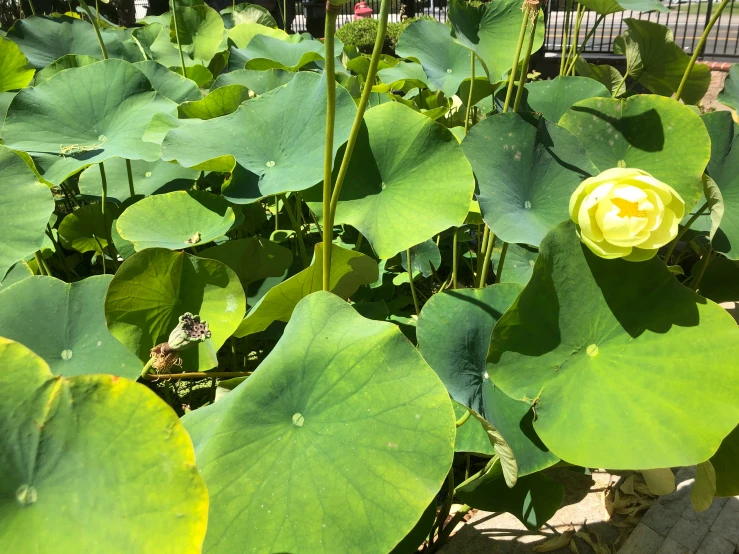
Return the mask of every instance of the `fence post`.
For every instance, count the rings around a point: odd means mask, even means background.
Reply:
[[[706,16],[704,23],[704,30],[707,26],[711,18],[712,12],[713,0],[708,0],[708,6]],[[706,44],[709,42],[706,40],[701,49],[699,56],[701,58],[703,58],[705,52]],[[700,6],[700,2],[698,5]]]

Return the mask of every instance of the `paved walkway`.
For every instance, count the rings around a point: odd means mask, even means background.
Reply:
[[[677,489],[674,493],[660,498],[652,505],[618,552],[620,554],[734,554],[739,552],[739,497],[714,499],[713,505],[703,512],[696,513],[690,501],[690,493],[694,480],[695,468],[683,468],[676,475]]]

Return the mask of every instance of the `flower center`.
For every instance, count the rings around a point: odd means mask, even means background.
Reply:
[[[619,210],[618,216],[623,218],[624,217],[645,217],[645,212],[638,209],[638,203],[629,201],[622,198],[612,198],[611,200],[612,204],[616,206]]]

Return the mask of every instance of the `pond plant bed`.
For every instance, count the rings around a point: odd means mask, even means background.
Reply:
[[[170,0],[170,12],[119,28],[81,0],[78,11],[21,17],[0,36],[0,514],[0,550],[11,553],[275,552],[401,554],[437,551],[472,510],[510,513],[531,531],[542,528],[566,499],[561,471],[630,471],[650,499],[674,490],[673,468],[697,465],[692,501],[696,510],[708,509],[714,498],[739,495],[739,329],[719,303],[739,300],[739,133],[730,111],[702,113],[700,102],[710,84],[710,71],[680,50],[665,26],[632,18],[613,48],[626,59],[626,72],[585,61],[578,40],[586,7],[600,14],[667,9],[655,0],[568,2],[559,76],[540,81],[530,56],[543,46],[543,7],[533,0],[449,1],[448,25],[425,19],[411,21],[393,41],[395,55],[384,54],[390,0],[382,1],[371,55],[335,39],[337,5],[327,4],[325,40],[284,33],[264,7],[240,3],[219,13],[200,0]],[[718,102],[739,109],[739,72],[732,68]],[[703,38],[729,1],[722,1]]]

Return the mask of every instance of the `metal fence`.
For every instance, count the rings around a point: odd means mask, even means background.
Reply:
[[[606,16],[587,43],[584,50],[586,54],[611,54],[614,39],[627,29],[623,19],[630,18],[644,19],[665,25],[671,29],[676,43],[690,55],[696,47],[704,28],[718,4],[717,0],[664,0],[664,4],[671,10],[666,13],[655,12],[645,13],[624,11]],[[735,0],[726,7],[708,37],[702,55],[707,59],[739,58],[739,0]],[[546,36],[544,46],[546,52],[561,53],[562,34],[566,19],[565,0],[553,0],[545,8]],[[445,23],[447,17],[447,0],[424,0],[415,2],[415,14],[403,10],[406,15],[424,15],[433,17]],[[296,3],[296,15],[292,28],[296,32],[306,32],[306,18],[303,3],[299,0]],[[598,15],[588,9],[584,15],[577,43],[584,40],[588,31],[594,24]],[[354,1],[344,5],[337,19],[340,26],[353,19]],[[390,21],[400,20],[403,3],[399,0],[392,0]],[[137,19],[146,14],[147,0],[136,0]],[[379,13],[380,0],[365,0],[375,13]],[[574,21],[574,12],[570,16]],[[406,0],[405,5],[412,4]]]

